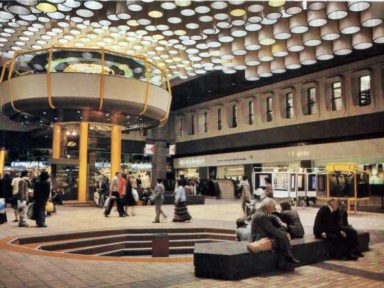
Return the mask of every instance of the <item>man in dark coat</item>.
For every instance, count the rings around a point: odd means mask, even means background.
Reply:
[[[279,254],[278,269],[283,270],[287,270],[291,271],[295,268],[291,264],[296,264],[300,262],[293,256],[290,243],[289,235],[284,230],[276,228],[273,224],[268,216],[275,211],[275,206],[276,202],[270,198],[265,198],[261,203],[260,207],[253,216],[251,224],[251,237],[252,241],[256,241],[262,238],[267,237],[272,238],[276,246],[276,250]]]
[[[338,222],[336,208],[337,210],[337,203],[336,199],[332,198],[327,202],[327,205],[322,206],[319,210],[316,216],[313,231],[316,238],[325,240],[327,242],[330,255],[335,258],[342,259],[353,260],[357,260],[357,256],[352,254],[349,243],[350,243],[350,239],[348,238],[346,233],[342,230]]]
[[[304,235],[304,229],[300,220],[299,214],[296,210],[292,210],[290,205],[288,201],[285,201],[280,203],[281,208],[282,210],[280,214],[280,217],[283,222],[287,224],[287,230],[290,235],[292,239],[297,238],[302,238]]]
[[[34,219],[35,217],[37,227],[43,227],[41,228],[47,227],[45,223],[45,208],[50,195],[51,186],[50,183],[49,179],[49,175],[46,171],[42,171],[40,175],[39,179],[36,183],[34,189],[34,197],[33,195],[34,201]]]

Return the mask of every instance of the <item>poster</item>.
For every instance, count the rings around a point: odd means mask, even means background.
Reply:
[[[276,173],[274,179],[274,190],[277,190],[288,191],[289,185],[289,174],[287,173]]]
[[[302,174],[298,174],[297,177],[297,182],[298,190],[302,191],[303,189],[304,191],[304,175]]]

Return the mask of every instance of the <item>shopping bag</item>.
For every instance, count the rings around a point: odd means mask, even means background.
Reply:
[[[133,197],[136,202],[139,200],[139,196],[137,190],[133,188],[132,189],[132,193]]]
[[[0,198],[0,214],[4,214],[6,211],[5,212],[6,206],[5,198]]]
[[[22,211],[26,206],[26,200],[17,200],[17,207],[18,211]]]
[[[108,197],[105,202],[104,204],[104,208],[108,208],[109,204],[111,200],[111,197]]]
[[[55,210],[54,205],[53,203],[48,201],[45,208],[47,213],[53,213]]]
[[[34,207],[35,203],[33,202],[28,205],[27,214],[27,218],[31,220],[35,220],[34,213]]]
[[[255,253],[263,251],[267,251],[272,250],[272,240],[266,237],[265,238],[261,238],[261,239],[247,244],[247,247],[248,251]]]

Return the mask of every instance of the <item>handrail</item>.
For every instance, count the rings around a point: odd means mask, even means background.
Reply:
[[[100,83],[99,100],[99,110],[102,110],[104,99],[105,80],[104,74],[105,56],[104,48],[102,48],[101,51],[101,66]]]
[[[53,52],[53,45],[49,50],[48,62],[47,73],[47,89],[48,103],[51,109],[55,109],[55,107],[52,103],[52,95],[51,78],[51,71],[50,73],[51,68]]]
[[[21,55],[32,53],[48,51],[47,80],[47,93],[49,108],[56,109],[52,102],[52,88],[51,69],[53,53],[53,49],[81,51],[88,51],[101,52],[101,63],[102,69],[100,77],[99,109],[100,111],[102,108],[104,103],[105,83],[105,76],[103,72],[103,69],[105,65],[105,53],[106,51],[112,54],[119,55],[125,57],[135,58],[145,62],[146,74],[146,89],[143,109],[139,115],[143,115],[147,110],[151,83],[150,82],[151,71],[150,66],[154,67],[161,71],[161,77],[162,87],[168,90],[169,95],[167,107],[168,108],[164,116],[160,121],[161,124],[167,120],[169,116],[169,112],[172,96],[168,72],[166,68],[162,67],[151,61],[144,55],[134,54],[127,54],[103,48],[87,48],[65,47],[53,45],[53,46],[41,49],[31,50],[15,51],[14,55],[11,60],[5,62],[0,78],[0,84],[2,83],[5,77],[6,66],[9,66],[8,79],[8,87],[9,97],[13,110],[20,113],[23,112],[15,107],[12,92],[11,80],[17,57]],[[2,100],[0,96],[0,104]],[[165,87],[162,85],[165,84]]]
[[[139,114],[139,115],[143,115],[147,110],[148,102],[149,93],[150,89],[150,71],[149,66],[147,58],[145,58],[145,66],[147,79],[146,84],[147,82],[146,88],[146,92],[144,101],[144,105],[143,109]]]

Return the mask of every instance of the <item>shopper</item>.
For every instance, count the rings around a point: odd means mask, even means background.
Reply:
[[[21,179],[19,174],[16,174],[16,175],[12,180],[11,184],[12,188],[12,207],[14,210],[15,220],[12,222],[17,222],[19,221],[18,216],[17,204],[19,187],[19,182]]]
[[[126,180],[125,188],[125,192],[122,198],[122,200],[126,216],[129,216],[128,212],[128,208],[131,207],[131,216],[135,216],[135,207],[137,203],[134,197],[133,192],[133,188],[130,181],[129,176],[127,182]]]
[[[121,185],[122,177],[122,173],[120,172],[116,172],[116,174],[111,181],[109,198],[109,203],[107,208],[104,213],[104,217],[108,217],[112,209],[114,202],[118,203],[117,204],[117,209],[120,217],[125,217],[123,206],[122,206],[119,192]]]
[[[46,205],[50,195],[51,185],[49,179],[50,178],[48,172],[44,171],[42,171],[37,182],[35,183],[33,196],[34,204],[33,210],[34,212],[34,219],[35,217],[37,227],[48,227],[45,223],[45,215]]]
[[[108,187],[104,175],[100,174],[98,180],[97,186],[97,190],[99,193],[99,201],[98,203],[99,207],[103,207],[107,194]]]
[[[241,199],[241,206],[244,213],[244,217],[247,217],[246,206],[246,204],[251,202],[250,184],[249,184],[247,176],[243,175],[242,180],[240,183]]]
[[[0,224],[2,224],[7,222],[6,209],[6,193],[5,180],[0,173]]]
[[[29,186],[28,171],[25,170],[21,172],[21,178],[18,182],[17,206],[17,208],[19,216],[19,227],[28,227],[28,225],[25,220],[26,206],[28,192]]]
[[[173,222],[181,222],[190,221],[192,217],[190,215],[187,209],[186,200],[186,194],[183,186],[181,185],[183,184],[182,180],[178,180],[178,187],[176,188],[175,195],[175,206]]]
[[[167,216],[163,211],[161,207],[163,203],[164,199],[164,193],[165,189],[161,178],[157,179],[157,184],[154,190],[154,194],[151,196],[151,200],[154,201],[156,209],[156,213],[155,220],[154,219],[153,223],[160,223],[160,214],[163,215],[164,218],[167,218]]]
[[[260,207],[253,216],[252,220],[251,233],[252,241],[257,241],[263,238],[268,237],[273,239],[276,243],[276,249],[279,256],[278,265],[278,269],[291,271],[295,268],[291,264],[296,264],[300,262],[293,256],[292,250],[289,239],[289,234],[285,232],[281,229],[276,228],[273,224],[268,216],[272,214],[275,210],[275,206],[276,202],[270,198],[265,198],[261,203]]]
[[[244,218],[238,218],[236,222],[237,228],[236,233],[236,237],[237,241],[251,241],[251,225],[249,225],[246,223]]]
[[[337,203],[336,199],[332,198],[327,202],[327,205],[322,206],[319,210],[315,218],[313,230],[315,237],[323,240],[327,243],[327,247],[331,256],[337,259],[353,260],[357,260],[358,256],[353,254],[353,250],[354,242],[352,238],[346,232],[342,230],[338,220],[337,214]]]
[[[265,193],[265,197],[272,198],[273,198],[273,190],[271,180],[267,177],[265,177],[264,180],[266,184]]]
[[[304,229],[300,220],[299,214],[296,210],[292,210],[290,205],[288,201],[284,201],[280,203],[280,204],[281,209],[280,218],[283,222],[287,224],[287,230],[291,237],[291,239],[298,238],[303,238],[304,234]]]

